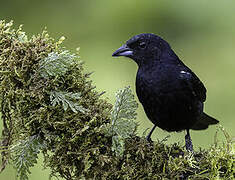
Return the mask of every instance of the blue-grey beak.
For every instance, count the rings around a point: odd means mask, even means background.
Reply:
[[[131,57],[133,54],[132,48],[131,50],[129,47],[128,48],[126,44],[125,44],[118,49],[111,55],[114,57],[120,56]]]

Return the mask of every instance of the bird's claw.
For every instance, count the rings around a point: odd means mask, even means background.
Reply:
[[[148,135],[146,138],[146,139],[149,143],[153,142],[150,136]]]

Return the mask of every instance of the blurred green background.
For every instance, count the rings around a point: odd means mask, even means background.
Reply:
[[[235,133],[234,115],[235,111],[235,10],[235,1],[205,0],[190,1],[186,0],[173,1],[159,0],[150,0],[146,1],[140,0],[121,0],[117,1],[105,0],[93,1],[95,0],[71,0],[67,1],[59,0],[43,0],[39,1],[33,0],[11,0],[0,2],[0,19],[13,20],[16,28],[19,24],[24,24],[24,30],[30,36],[41,32],[46,26],[50,35],[56,39],[62,36],[66,36],[65,46],[73,52],[79,46],[81,57],[85,62],[86,71],[94,71],[92,78],[97,87],[101,91],[106,90],[105,96],[113,102],[117,90],[129,85],[135,92],[135,78],[137,69],[137,65],[131,60],[124,58],[115,59],[111,57],[112,52],[132,36],[140,33],[147,32],[155,33],[167,40],[178,55],[201,79],[204,83],[208,90],[205,111],[209,114],[217,118],[229,133],[234,137]],[[216,126],[211,126],[207,131],[194,131],[191,133],[195,148],[201,147],[206,148],[210,146],[213,142]],[[37,166],[32,169],[32,175],[30,175],[30,180],[41,180],[48,179],[50,170],[43,170],[41,158]],[[142,135],[145,130],[152,127],[152,125],[145,115],[141,104],[138,110],[139,134]],[[16,172],[9,166],[0,176],[0,180],[15,180]],[[185,132],[179,133],[172,133],[167,143],[179,142],[184,145],[184,138]],[[157,128],[153,135],[153,139],[162,139],[169,134]]]

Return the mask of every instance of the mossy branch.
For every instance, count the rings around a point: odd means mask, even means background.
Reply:
[[[75,179],[217,179],[233,179],[235,174],[234,140],[226,132],[222,127],[218,128],[225,134],[227,142],[221,145],[217,141],[207,150],[201,150],[193,154],[184,150],[179,144],[166,145],[164,141],[157,141],[153,143],[149,143],[143,138],[136,135],[137,124],[135,121],[137,104],[132,93],[129,88],[124,88],[117,93],[115,106],[111,105],[108,100],[101,97],[102,93],[97,92],[92,82],[89,78],[90,73],[84,73],[83,64],[79,59],[79,55],[71,53],[61,46],[64,36],[58,42],[53,39],[45,32],[31,38],[28,38],[21,28],[14,30],[11,22],[0,21],[0,106],[3,124],[1,147],[2,164],[1,169],[2,171],[9,161],[16,169],[19,179],[27,179],[30,168],[36,163],[38,155],[41,151],[44,158],[44,166],[51,169],[51,177],[61,177],[68,180]]]

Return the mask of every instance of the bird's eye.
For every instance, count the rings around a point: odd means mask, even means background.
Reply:
[[[144,42],[140,42],[139,47],[143,49],[146,47],[146,43]]]

